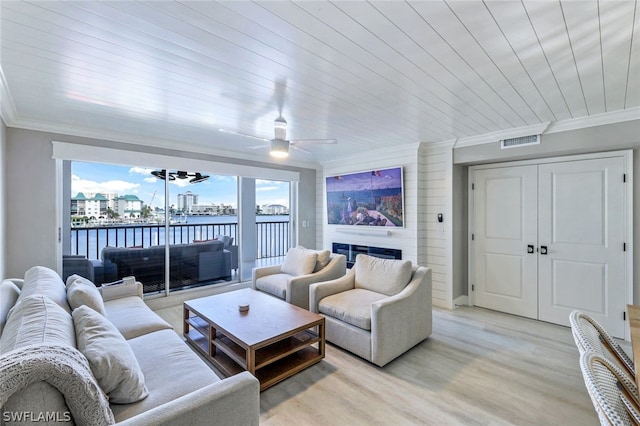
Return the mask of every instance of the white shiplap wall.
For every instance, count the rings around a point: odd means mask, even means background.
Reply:
[[[422,213],[419,226],[418,251],[418,263],[432,267],[433,305],[453,309],[452,284],[452,220],[453,216],[452,189],[452,153],[453,141],[446,141],[435,144],[421,144],[419,151],[419,209]],[[437,213],[443,213],[444,223],[437,223]]]
[[[317,233],[317,247],[330,249],[333,242],[347,243],[401,249],[403,258],[419,264],[418,257],[419,213],[418,205],[419,193],[418,187],[419,177],[418,154],[418,144],[370,151],[365,151],[354,157],[342,158],[338,161],[326,164],[317,179],[317,216],[318,220]],[[384,228],[392,230],[390,236],[378,229],[331,225],[327,225],[325,178],[331,176],[369,170],[389,168],[402,165],[404,178],[404,210],[405,228]],[[340,232],[345,229],[352,232]]]

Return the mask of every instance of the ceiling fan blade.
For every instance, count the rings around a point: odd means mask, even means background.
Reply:
[[[220,132],[240,136],[246,137],[263,141],[269,142],[271,140],[269,139],[260,137],[229,130],[223,129],[219,129]]]
[[[266,145],[257,145],[255,146],[250,146],[245,148],[255,150],[262,149],[266,149],[270,146]]]
[[[290,141],[290,147],[296,150],[301,151],[308,154],[312,154],[313,153],[309,150],[298,145],[295,145],[291,143],[293,141]]]
[[[313,144],[337,144],[337,140],[335,139],[300,139],[296,140],[291,140],[290,143],[294,145]]]

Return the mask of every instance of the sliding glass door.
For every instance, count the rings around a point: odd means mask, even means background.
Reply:
[[[175,290],[238,280],[238,202],[237,177],[216,175],[200,171],[167,170],[73,161],[71,165],[70,199],[66,201],[69,208],[69,229],[64,231],[63,278],[75,272],[93,280],[98,285],[118,280],[131,275],[143,283],[145,294],[166,292],[167,282],[170,290]]]

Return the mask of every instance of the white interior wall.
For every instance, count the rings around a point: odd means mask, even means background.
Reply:
[[[418,210],[418,181],[419,177],[418,160],[418,145],[394,147],[384,150],[364,151],[356,156],[340,159],[325,165],[321,174],[317,175],[316,200],[318,224],[317,229],[317,248],[331,249],[333,242],[356,244],[397,249],[402,250],[402,257],[415,263],[420,263],[418,257],[418,224],[420,220]],[[404,190],[404,228],[397,228],[385,227],[383,231],[377,227],[327,225],[325,181],[326,177],[363,171],[392,168],[397,166],[403,166]],[[391,235],[386,235],[385,230],[391,230]]]
[[[451,241],[453,232],[453,210],[452,148],[455,141],[447,141],[439,143],[422,143],[419,152],[419,160],[421,169],[419,202],[423,213],[421,220],[423,229],[418,239],[419,249],[419,263],[424,264],[432,268],[432,293],[433,305],[453,309],[453,301],[452,284],[453,280],[452,245]],[[436,218],[440,212],[443,216],[443,222],[439,223]]]

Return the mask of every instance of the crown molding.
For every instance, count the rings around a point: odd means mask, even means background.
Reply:
[[[636,120],[640,120],[640,107],[626,109],[588,116],[555,122],[551,124],[544,134],[547,134],[575,130],[586,128],[623,122]]]
[[[382,148],[375,149],[376,154],[381,158],[386,158],[384,157],[392,158],[399,155],[417,155],[420,149],[421,143],[415,142],[405,143],[398,145],[394,145]],[[322,168],[341,166],[353,159],[357,161],[362,157],[362,153],[355,153],[347,155],[328,161],[322,162]]]
[[[546,122],[534,125],[493,132],[486,134],[468,137],[460,138],[454,148],[492,143],[505,139],[540,134],[549,134],[582,129],[592,127],[618,123],[636,120],[640,120],[640,107],[632,108],[582,117],[553,122]]]
[[[504,139],[514,138],[532,135],[543,134],[549,126],[551,122],[545,122],[537,124],[493,132],[487,134],[461,138],[457,142],[455,146],[456,148],[490,143],[498,142]]]
[[[152,148],[178,150],[186,152],[212,155],[240,160],[244,160],[271,164],[283,167],[297,167],[319,170],[320,166],[317,162],[288,158],[283,161],[273,160],[270,155],[247,154],[236,151],[222,150],[218,148],[208,148],[200,144],[174,140],[118,132],[98,130],[87,127],[62,125],[55,123],[32,120],[19,120],[12,120],[10,127],[57,134],[57,139],[63,140],[62,136],[68,136],[110,141],[120,143],[125,143]]]
[[[6,125],[10,125],[16,120],[17,114],[15,104],[9,90],[3,70],[0,63],[0,118],[4,121]]]

